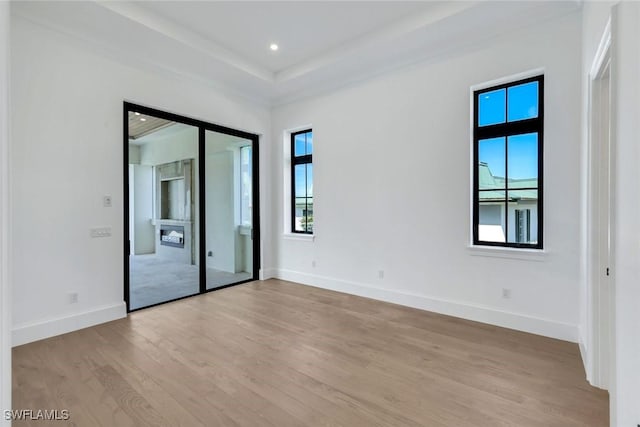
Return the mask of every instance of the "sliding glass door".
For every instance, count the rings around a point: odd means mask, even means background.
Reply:
[[[257,190],[257,136],[188,118],[136,105],[125,103],[125,298],[129,312],[135,310],[244,282],[257,279],[259,264],[257,230],[253,225],[259,216]]]

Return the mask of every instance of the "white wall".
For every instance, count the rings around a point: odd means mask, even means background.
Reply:
[[[234,200],[233,152],[226,150],[214,152],[208,152],[206,158],[206,170],[205,185],[207,209],[206,229],[207,241],[207,267],[232,273],[236,273],[236,252],[234,210]],[[207,141],[211,134],[207,133]],[[208,256],[210,251],[213,256]]]
[[[12,318],[10,260],[10,236],[12,228],[10,205],[9,166],[11,164],[9,159],[10,153],[9,128],[10,124],[9,109],[9,78],[10,68],[9,64],[10,48],[10,2],[0,1],[0,410],[11,409],[11,330]],[[11,423],[2,417],[0,424],[8,427]]]
[[[12,162],[14,233],[21,237],[12,244],[14,280],[13,311],[14,345],[82,327],[124,315],[123,294],[123,180],[122,101],[126,100],[260,134],[268,134],[270,130],[270,111],[249,101],[223,94],[209,87],[198,85],[158,72],[120,63],[99,49],[14,17],[12,24],[12,124],[14,131],[12,142],[13,155]],[[112,238],[90,239],[89,229],[95,226],[112,226]],[[102,208],[102,195],[113,195],[113,208]],[[79,303],[68,305],[67,292],[79,292]],[[268,162],[261,158],[264,172],[268,172]],[[263,138],[264,151],[268,151],[268,138]]]
[[[638,139],[640,132],[640,40],[640,4],[633,2],[622,2],[617,7],[617,18],[614,22],[612,36],[614,40],[613,67],[614,92],[613,97],[615,116],[614,158],[615,170],[614,177],[614,210],[613,214],[614,254],[613,277],[615,285],[615,375],[612,405],[613,425],[621,426],[640,425],[640,313],[638,309],[640,298],[640,184],[640,149]]]
[[[245,271],[244,260],[244,247],[246,240],[239,235],[240,213],[240,162],[239,153],[240,147],[251,143],[251,141],[217,132],[207,131],[205,135],[206,143],[206,164],[205,189],[206,193],[207,213],[206,224],[207,230],[207,254],[211,252],[212,256],[207,255],[207,267],[233,273]]]
[[[155,253],[155,228],[152,223],[153,213],[153,188],[153,175],[151,166],[137,164],[132,166],[133,176],[128,176],[133,184],[133,204],[130,204],[130,208],[133,213],[133,235],[131,240],[132,244],[132,253],[138,255]]]
[[[613,273],[615,284],[615,341],[616,345],[615,380],[615,401],[611,411],[615,413],[615,426],[640,426],[640,311],[637,307],[640,303],[640,171],[638,167],[640,160],[640,4],[633,2],[624,2],[619,5],[617,26],[614,30],[614,77],[617,81],[614,96],[616,116],[615,158],[616,172],[614,176],[614,233],[615,237]]]
[[[144,138],[146,142],[140,146],[140,163],[142,164],[155,166],[181,160],[193,159],[197,160],[198,154],[198,127],[179,124],[158,131],[158,135],[152,134]],[[171,129],[177,125],[180,129],[174,133]]]
[[[273,113],[274,165],[273,171],[274,235],[277,268],[272,274],[297,281],[442,312],[573,341],[578,339],[579,303],[580,175],[577,159],[580,151],[580,106],[581,20],[580,12],[494,41],[481,49],[443,56],[328,95],[276,108]],[[545,254],[536,255],[519,252],[517,259],[485,255],[496,251],[473,251],[468,248],[470,240],[470,86],[541,67],[545,67]],[[283,236],[284,192],[288,190],[288,166],[283,159],[285,130],[311,124],[314,131],[314,241],[295,240]],[[502,288],[512,289],[511,299],[502,299]]]

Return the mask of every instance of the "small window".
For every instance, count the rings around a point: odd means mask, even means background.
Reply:
[[[241,225],[246,226],[252,226],[252,169],[252,146],[244,146],[240,148],[240,213]]]
[[[313,164],[312,160],[313,148],[313,137],[312,130],[306,130],[291,134],[292,170],[291,168],[292,182],[292,219],[291,230],[295,233],[300,233],[313,234]]]
[[[473,244],[480,245],[532,248],[542,249],[542,190],[543,104],[543,75],[531,78],[480,90],[474,92],[474,133]]]

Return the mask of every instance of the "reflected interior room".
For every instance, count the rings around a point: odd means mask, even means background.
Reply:
[[[130,208],[129,212],[130,236],[130,311],[199,293],[200,286],[199,213],[198,127],[175,122],[129,110],[129,186]],[[206,201],[207,207],[206,236],[206,288],[211,289],[243,281],[252,278],[251,203],[251,141],[207,130],[206,147]]]

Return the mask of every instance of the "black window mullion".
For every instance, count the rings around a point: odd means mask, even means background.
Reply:
[[[509,215],[509,188],[508,155],[508,146],[509,138],[505,136],[505,202],[505,243],[509,243],[508,241],[509,221],[508,223]]]
[[[305,155],[303,156],[294,156],[293,159],[293,164],[305,164],[312,163],[312,155]]]
[[[537,118],[486,126],[476,127],[474,131],[479,140],[505,136],[508,135],[514,135],[532,133],[537,132],[541,126],[542,121],[539,117]]]

